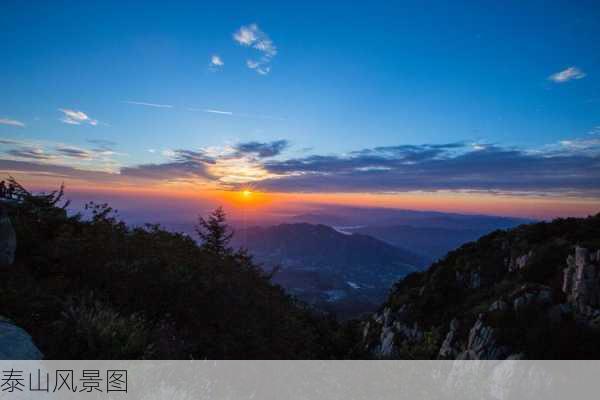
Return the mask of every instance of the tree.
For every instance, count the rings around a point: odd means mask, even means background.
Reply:
[[[223,256],[232,252],[228,245],[233,235],[233,234],[226,222],[226,215],[222,207],[218,207],[207,218],[199,217],[198,224],[195,229],[197,233],[202,241],[202,248],[209,252],[219,256]]]

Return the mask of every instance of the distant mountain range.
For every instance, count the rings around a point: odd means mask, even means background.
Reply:
[[[469,215],[424,211],[403,210],[378,208],[337,207],[324,210],[320,212],[294,216],[291,220],[301,222],[326,224],[335,227],[338,231],[346,233],[357,233],[371,236],[395,246],[407,249],[424,257],[432,262],[442,257],[448,252],[467,242],[475,240],[486,234],[498,229],[509,229],[525,223],[530,223],[534,220],[505,217],[478,215]]]
[[[301,299],[317,306],[337,313],[348,314],[372,310],[384,297],[393,282],[410,273],[421,270],[429,264],[427,258],[363,234],[343,234],[328,226],[303,223],[285,224],[268,227],[255,227],[236,231],[233,246],[247,248],[254,257],[267,270],[280,267],[273,280]]]

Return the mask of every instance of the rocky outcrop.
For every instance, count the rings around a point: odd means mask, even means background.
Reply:
[[[477,320],[469,332],[468,340],[466,349],[455,358],[465,360],[497,360],[506,358],[510,353],[509,347],[498,345],[495,335],[495,331],[493,328],[486,324],[484,314],[480,314]]]
[[[14,264],[13,263],[17,244],[15,231],[12,224],[9,216],[4,207],[0,203],[0,267]]]
[[[33,342],[31,336],[25,331],[19,327],[13,324],[10,320],[0,317],[0,360],[38,360],[43,358],[42,354]]]
[[[372,327],[376,331],[380,332],[376,341],[377,345],[370,351],[375,358],[384,358],[382,359],[392,358],[397,355],[397,347],[399,343],[409,345],[415,344],[422,340],[424,334],[416,322],[410,322],[405,319],[406,313],[406,306],[403,306],[397,311],[393,313],[389,307],[384,308],[382,312],[375,314],[372,320],[366,323],[363,330],[363,340],[366,340]]]
[[[449,330],[441,346],[438,354],[438,358],[443,359],[453,359],[461,352],[460,345],[459,331],[460,325],[458,319],[454,318],[450,323]]]
[[[531,284],[525,284],[511,294],[512,306],[515,312],[525,307],[533,305],[538,306],[544,306],[552,304],[553,300],[553,292],[551,288],[545,285]]]
[[[481,287],[481,275],[479,270],[473,270],[471,271],[465,271],[467,272],[457,271],[455,273],[456,281],[459,286],[465,288],[473,289],[477,289]]]
[[[529,261],[533,256],[533,251],[530,250],[527,254],[523,254],[514,258],[511,258],[508,264],[508,271],[511,272],[517,271],[522,269],[527,265]]]
[[[600,338],[600,252],[597,247],[585,248],[577,243],[595,243],[600,236],[600,215],[583,219],[564,219],[553,222],[527,225],[511,231],[497,232],[448,254],[446,258],[432,265],[428,271],[410,276],[396,284],[384,309],[372,319],[365,340],[366,346],[378,356],[407,358],[470,359],[489,359],[561,357],[583,358],[600,355],[600,351],[590,349],[589,343],[596,343]]]
[[[562,290],[567,296],[568,301],[579,313],[591,316],[595,316],[600,313],[598,309],[600,308],[600,250],[596,251],[589,251],[588,249],[578,246],[575,250],[575,256],[570,255],[567,259],[567,267],[563,272],[563,281]]]

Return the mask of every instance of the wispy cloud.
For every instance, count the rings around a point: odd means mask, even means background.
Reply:
[[[282,121],[286,119],[280,117],[274,116],[255,114],[239,113],[235,113],[231,111],[212,109],[192,108],[188,108],[189,111],[198,111],[206,113],[222,115],[229,116],[245,118],[249,118],[271,120]]]
[[[93,126],[98,125],[98,121],[89,117],[85,112],[76,110],[68,109],[62,109],[62,108],[58,110],[63,113],[63,117],[60,120],[64,123],[72,125],[78,125],[87,124]]]
[[[42,160],[50,160],[56,157],[52,155],[46,153],[43,149],[34,147],[22,147],[17,149],[12,149],[6,152],[9,155],[13,157],[25,159]]]
[[[562,83],[567,82],[571,80],[576,80],[584,78],[587,74],[578,68],[573,66],[566,68],[566,69],[550,75],[548,79],[556,83]]]
[[[224,65],[224,62],[220,56],[215,54],[211,56],[209,66],[212,71],[216,71],[221,69]]]
[[[95,145],[97,150],[100,151],[106,151],[113,150],[117,145],[117,143],[113,141],[109,140],[101,139],[88,139],[87,142]]]
[[[171,108],[175,107],[173,105],[165,104],[161,104],[145,102],[135,101],[131,101],[127,100],[129,101],[123,101],[123,103],[135,105],[139,105],[144,106],[159,108]]]
[[[20,127],[25,127],[25,125],[23,122],[16,120],[8,118],[0,118],[0,125],[6,125]]]
[[[248,59],[246,64],[249,68],[254,70],[261,75],[265,75],[269,73],[271,69],[270,64],[273,58],[277,53],[277,49],[273,42],[268,35],[259,28],[257,24],[250,24],[239,28],[233,35],[233,39],[239,44],[245,47],[250,47],[254,49],[259,53],[259,57],[255,59]]]
[[[212,109],[201,109],[200,111],[207,113],[217,114],[224,115],[233,115],[233,112],[229,111],[220,110]],[[190,109],[193,111],[194,111],[194,109]]]

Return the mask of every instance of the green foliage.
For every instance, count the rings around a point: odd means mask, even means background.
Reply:
[[[208,252],[220,256],[227,254],[230,250],[228,245],[233,236],[233,232],[230,231],[226,223],[226,216],[222,207],[218,207],[207,218],[199,217],[198,224],[196,228],[196,232],[202,241],[202,248]]]
[[[200,219],[201,247],[187,235],[169,232],[156,225],[131,228],[120,220],[116,211],[105,204],[89,204],[85,207],[86,219],[81,215],[68,216],[57,203],[62,196],[62,190],[40,198],[23,190],[9,212],[16,226],[18,247],[15,266],[0,271],[0,302],[3,314],[28,330],[47,358],[61,358],[214,358],[266,359],[277,358],[342,358],[348,356],[353,329],[340,327],[336,321],[314,312],[284,293],[281,287],[272,284],[247,253],[231,251],[227,246],[231,235],[222,210],[217,210],[206,219]]]

